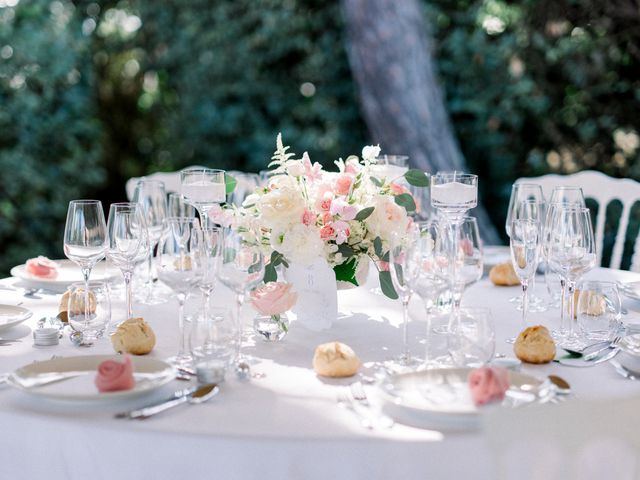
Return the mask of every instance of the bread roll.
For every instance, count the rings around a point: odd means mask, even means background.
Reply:
[[[59,306],[59,312],[58,317],[64,322],[68,322],[69,299],[71,291],[67,289],[62,296]],[[76,295],[74,303],[71,307],[71,311],[73,315],[83,314],[85,310],[85,304],[84,295]],[[89,290],[89,313],[95,313],[97,304],[95,294]],[[79,288],[77,292],[84,292],[84,288]]]
[[[520,285],[520,281],[515,273],[513,266],[511,262],[507,262],[496,265],[490,270],[489,277],[493,284],[499,286],[513,286]]]
[[[577,288],[574,293],[574,318],[577,318],[579,312],[586,315],[597,316],[604,314],[606,310],[606,301],[604,296],[599,294],[594,291],[586,291],[582,292]]]
[[[549,363],[555,358],[556,350],[555,344],[547,328],[539,325],[539,326],[528,327],[519,334],[514,345],[514,352],[519,359],[524,362],[535,364]]]
[[[115,351],[121,353],[130,353],[136,355],[143,355],[149,353],[155,345],[156,340],[154,332],[149,325],[145,322],[143,318],[130,318],[119,325],[115,333],[111,335],[112,344]]]
[[[336,341],[319,345],[316,349],[313,360],[313,367],[317,374],[326,377],[348,377],[356,374],[360,365],[360,361],[353,350],[348,346],[342,343]]]

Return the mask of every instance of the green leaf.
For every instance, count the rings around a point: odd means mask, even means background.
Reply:
[[[265,266],[265,271],[263,279],[264,283],[275,282],[277,281],[277,272],[275,266],[271,264],[269,264]]]
[[[359,211],[355,217],[355,220],[362,221],[363,221],[370,216],[373,212],[375,208],[375,207],[371,206],[373,207],[367,207]]]
[[[381,186],[385,183],[384,182],[374,177],[370,177],[370,180],[378,187],[383,187]]]
[[[409,184],[418,187],[425,187],[429,186],[430,182],[428,177],[423,171],[416,169],[410,169],[403,175]]]
[[[379,236],[374,239],[373,244],[375,253],[378,258],[381,258],[383,255],[382,239]]]
[[[247,271],[250,274],[257,273],[262,267],[261,261],[259,261],[255,263],[251,265],[250,265]]]
[[[231,175],[227,173],[225,173],[225,185],[226,193],[227,195],[232,193],[235,189],[237,184],[237,180]]]
[[[385,296],[389,298],[394,300],[399,298],[397,292],[396,292],[392,282],[391,275],[389,271],[379,271],[379,277],[380,287]]]
[[[351,257],[355,254],[355,252],[352,247],[344,243],[338,246],[338,252],[343,255],[342,256],[346,258]]]
[[[358,262],[357,258],[352,258],[345,262],[339,265],[334,266],[333,269],[336,276],[336,280],[348,282],[358,286],[357,281],[355,277],[356,269]]]
[[[395,203],[400,206],[404,207],[408,214],[416,210],[416,205],[413,196],[407,193],[403,193],[394,197]]]

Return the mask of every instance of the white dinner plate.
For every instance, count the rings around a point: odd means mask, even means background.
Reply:
[[[88,356],[62,357],[40,362],[35,362],[15,370],[7,379],[7,384],[29,394],[55,400],[78,402],[108,402],[136,397],[159,388],[175,378],[175,372],[172,366],[161,360],[145,357],[132,357],[135,381],[135,388],[124,391],[108,392],[100,393],[94,383],[97,370],[100,363],[109,359],[122,361],[122,356],[116,355],[91,355]],[[66,373],[72,376],[62,380],[39,386],[29,387],[25,386],[40,376]]]
[[[380,384],[379,388],[384,404],[384,410],[396,421],[421,428],[456,430],[471,430],[479,428],[481,420],[481,409],[490,408],[498,405],[489,405],[479,408],[473,404],[467,379],[472,368],[444,368],[392,375]],[[510,387],[502,404],[510,408],[530,403],[539,399],[538,395],[549,386],[549,382],[518,372],[508,371]]]
[[[7,330],[23,322],[32,316],[33,312],[25,308],[18,306],[0,304],[0,331]]]
[[[55,260],[59,265],[58,276],[53,279],[42,278],[34,276],[27,272],[25,264],[19,265],[12,268],[10,272],[13,277],[16,277],[34,287],[39,288],[55,290],[61,293],[65,291],[70,284],[77,282],[82,282],[83,278],[82,273],[78,265],[67,259]],[[117,269],[110,267],[104,261],[98,263],[92,270],[90,279],[93,281],[112,281],[120,278],[120,273]]]

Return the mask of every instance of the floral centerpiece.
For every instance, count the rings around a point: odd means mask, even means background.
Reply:
[[[388,269],[388,250],[394,233],[402,234],[412,222],[410,215],[417,207],[405,183],[419,187],[428,187],[429,179],[421,170],[409,170],[399,178],[384,178],[375,167],[380,150],[380,146],[367,146],[363,148],[361,158],[354,155],[335,161],[338,172],[328,172],[317,162],[312,163],[306,151],[299,160],[291,153],[278,133],[275,152],[269,166],[272,170],[267,185],[258,189],[247,197],[240,208],[213,212],[217,222],[232,221],[238,230],[246,233],[247,239],[261,246],[266,257],[270,259],[265,271],[264,283],[277,281],[277,267],[281,265],[287,268],[291,262],[309,264],[321,256],[333,268],[337,280],[358,285],[357,273],[360,262],[373,260],[378,270],[381,289],[390,298],[397,298]],[[216,218],[224,214],[226,219]]]

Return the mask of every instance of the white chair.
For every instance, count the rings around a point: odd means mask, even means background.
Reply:
[[[486,412],[484,426],[495,469],[494,478],[498,480],[600,480],[604,479],[631,480],[640,479],[640,426],[637,420],[637,414],[640,397],[593,402],[574,400],[557,405],[551,404],[514,409],[497,408]]]
[[[587,170],[571,175],[559,175],[551,174],[539,177],[529,178],[521,178],[516,182],[529,183],[535,183],[541,185],[545,197],[549,198],[554,187],[566,185],[572,185],[581,187],[585,197],[595,200],[598,204],[598,209],[595,221],[595,231],[598,265],[602,262],[606,214],[607,207],[613,200],[619,200],[623,207],[618,227],[615,233],[615,242],[609,267],[619,269],[621,265],[627,231],[631,209],[636,201],[640,201],[640,183],[630,179],[616,179],[596,171]],[[640,271],[640,255],[636,255],[640,250],[640,236],[635,240],[630,271]]]

